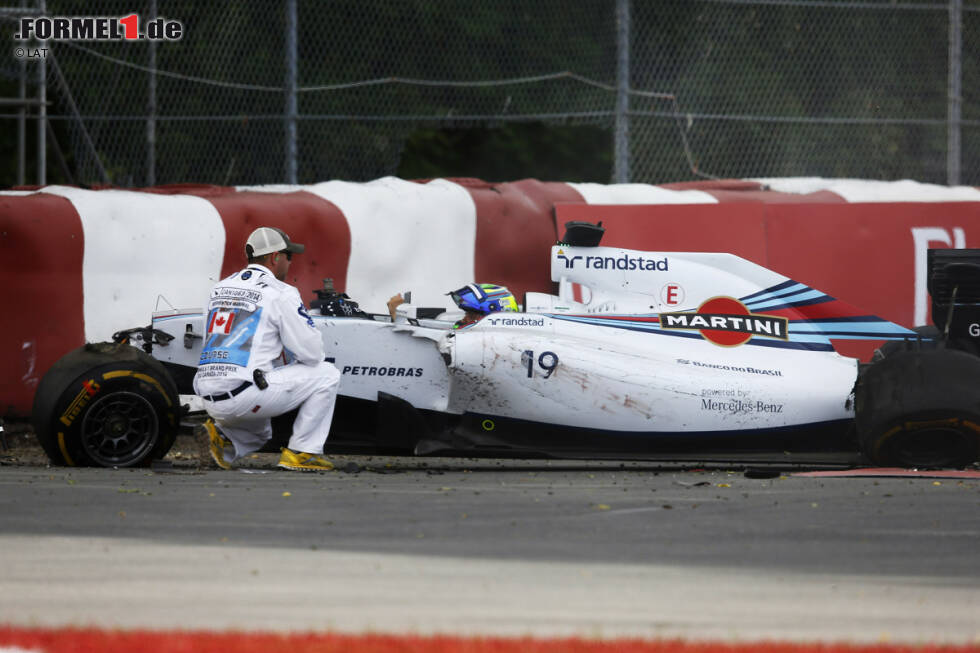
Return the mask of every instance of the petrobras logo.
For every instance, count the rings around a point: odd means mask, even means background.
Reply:
[[[575,255],[570,257],[565,254],[564,250],[559,249],[556,254],[558,259],[563,261],[566,269],[576,269],[576,265],[581,269],[634,271],[669,271],[669,262],[667,257],[659,258],[650,258],[642,256],[635,256],[625,253],[618,256],[589,256]]]
[[[424,368],[398,367],[392,366],[388,367],[382,366],[358,366],[344,365],[342,369],[342,374],[347,375],[374,376],[407,377],[423,377]]]
[[[730,347],[742,345],[755,336],[788,340],[788,322],[786,318],[763,314],[751,313],[743,303],[732,297],[721,296],[709,299],[700,305],[696,312],[660,313],[660,327],[666,330],[696,330],[707,340],[717,345]]]

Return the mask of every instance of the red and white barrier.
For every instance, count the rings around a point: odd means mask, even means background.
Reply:
[[[884,182],[803,178],[688,182],[658,186],[642,184],[569,184],[531,180],[495,184],[469,179],[435,180],[425,183],[386,178],[364,183],[333,181],[306,186],[222,187],[186,185],[132,191],[47,187],[34,191],[0,191],[0,254],[7,282],[0,292],[0,361],[7,372],[0,381],[0,415],[27,415],[40,377],[61,355],[87,341],[107,340],[118,329],[146,324],[160,297],[178,308],[202,307],[211,283],[244,265],[243,243],[249,232],[261,224],[281,227],[308,249],[291,269],[291,279],[308,299],[326,276],[369,311],[382,312],[388,296],[411,289],[417,302],[447,306],[446,292],[472,281],[501,283],[521,297],[525,291],[551,291],[547,252],[568,219],[604,220],[607,244],[643,249],[734,252],[906,326],[925,322],[924,251],[928,246],[980,246],[980,190],[970,187],[949,188],[908,181]]]
[[[892,181],[814,178],[763,178],[754,180],[775,192],[799,195],[808,195],[827,192],[835,194],[847,203],[954,202],[973,202],[980,201],[980,189],[968,186],[949,187],[906,180]]]
[[[335,206],[345,219],[349,235],[349,254],[346,261],[346,292],[369,310],[381,312],[388,298],[400,291],[413,290],[413,299],[435,306],[446,301],[445,292],[473,281],[476,233],[476,208],[472,198],[461,186],[442,180],[421,184],[390,177],[366,183],[331,181],[301,188],[307,192]],[[314,256],[319,255],[314,248],[308,248]],[[440,280],[442,286],[434,287],[435,280]],[[262,193],[261,186],[251,189]]]
[[[44,189],[44,193],[63,197],[69,201],[80,219],[85,246],[81,272],[85,337],[91,341],[110,339],[113,332],[123,327],[141,325],[155,308],[158,296],[162,295],[176,306],[201,305],[204,299],[200,287],[205,280],[216,281],[220,271],[225,242],[225,231],[221,217],[213,204],[201,198],[189,195],[160,196],[149,193],[120,190],[91,191],[75,188],[52,186]],[[136,316],[137,311],[143,312],[139,319],[120,323],[119,315]]]

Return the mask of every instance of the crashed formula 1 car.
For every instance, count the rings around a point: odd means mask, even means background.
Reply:
[[[599,246],[602,224],[570,223],[564,239],[550,251],[551,269],[560,294],[526,293],[523,313],[495,313],[459,330],[442,310],[402,305],[396,319],[352,311],[341,295],[320,291],[311,311],[329,359],[343,373],[338,404],[327,445],[328,452],[527,457],[649,459],[685,451],[693,460],[710,453],[861,452],[870,463],[884,466],[961,467],[977,461],[980,444],[980,357],[980,263],[979,250],[930,250],[929,259],[934,325],[913,331],[864,312],[797,281],[730,254],[649,252]],[[199,309],[154,313],[151,326],[118,332],[115,343],[89,344],[63,357],[43,379],[34,404],[35,430],[50,459],[57,464],[119,466],[144,464],[165,454],[174,442],[182,411],[178,393],[189,393],[205,337],[205,317]],[[835,353],[830,339],[889,340],[869,365]]]

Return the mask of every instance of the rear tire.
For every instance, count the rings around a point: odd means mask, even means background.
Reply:
[[[111,343],[87,344],[65,355],[44,376],[35,395],[32,417],[35,432],[41,445],[53,464],[75,466],[126,467],[144,465],[166,454],[173,445],[179,424],[180,406],[176,386],[161,363],[133,346]]]
[[[862,373],[855,387],[856,424],[861,451],[875,465],[917,468],[961,468],[977,461],[980,452],[980,358],[960,351],[945,349],[894,352],[868,366]]]
[[[912,328],[919,338],[911,337],[905,340],[891,340],[886,342],[874,352],[872,361],[877,361],[900,352],[907,351],[935,350],[942,339],[942,333],[933,325],[924,325]]]

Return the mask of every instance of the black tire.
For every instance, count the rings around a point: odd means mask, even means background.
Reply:
[[[126,467],[143,465],[163,456],[172,446],[176,437],[181,409],[176,386],[162,364],[140,350],[125,344],[99,343],[82,346],[63,357],[43,376],[34,399],[32,421],[38,440],[53,464],[75,466]]]
[[[893,340],[885,342],[881,347],[875,350],[872,360],[877,361],[894,354],[905,351],[930,350],[936,349],[942,339],[942,333],[933,325],[923,325],[911,329],[922,338],[918,339],[911,337],[906,340]]]
[[[978,460],[980,451],[980,358],[960,351],[945,349],[897,352],[875,362],[864,369],[855,388],[856,425],[861,450],[872,463],[881,466],[919,468],[962,468]]]

